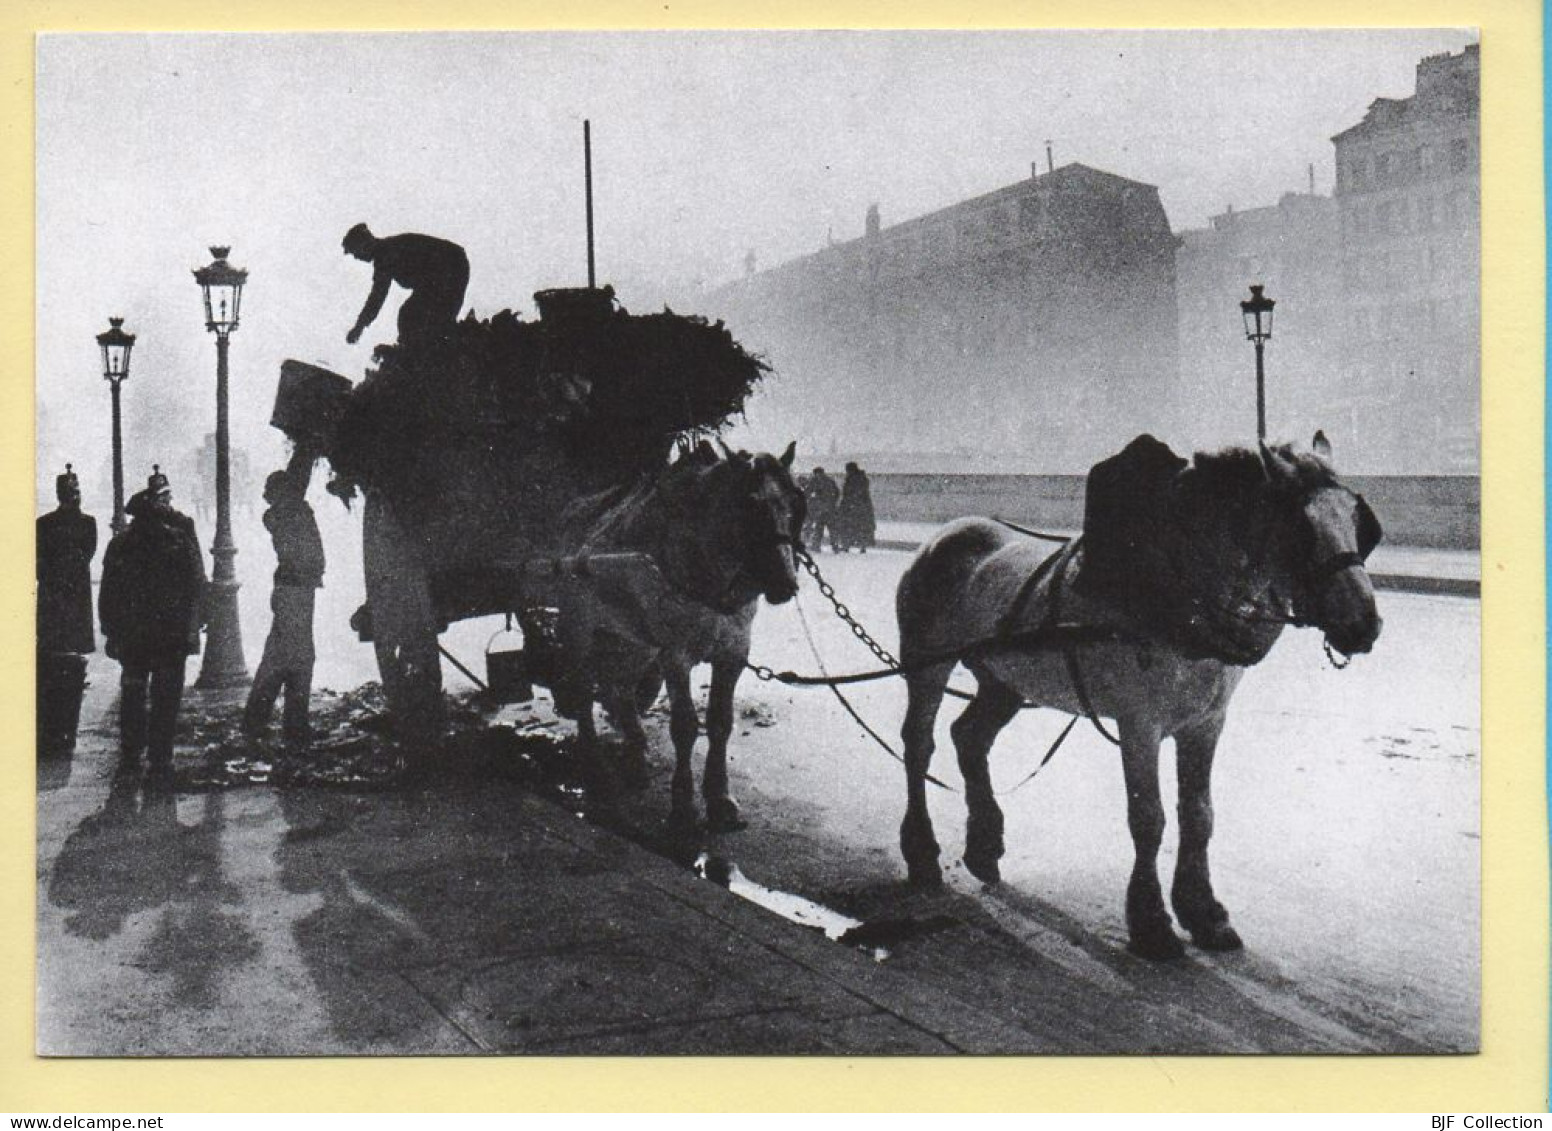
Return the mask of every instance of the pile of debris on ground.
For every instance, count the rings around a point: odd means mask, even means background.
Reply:
[[[434,489],[437,468],[427,466],[472,441],[485,447],[548,452],[558,467],[582,466],[594,482],[618,482],[665,465],[675,442],[709,435],[739,413],[769,366],[741,346],[722,323],[670,311],[635,317],[614,302],[612,288],[540,292],[541,318],[526,322],[509,309],[483,321],[471,314],[434,342],[377,347],[376,366],[356,388],[335,388],[323,407],[315,384],[335,375],[288,361],[293,381],[311,376],[315,385],[306,395],[286,389],[287,371],[283,369],[281,398],[292,397],[289,408],[278,402],[274,423],[300,442],[306,438],[326,455],[338,480],[384,491],[398,503],[414,503],[416,495]]]

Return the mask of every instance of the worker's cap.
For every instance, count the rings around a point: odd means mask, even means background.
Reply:
[[[289,485],[289,477],[284,470],[277,470],[267,476],[264,486],[264,496],[267,498],[273,495],[279,495],[285,493]]]
[[[344,237],[342,243],[343,250],[348,253],[359,247],[366,245],[372,238],[368,225],[363,222],[352,226]]]

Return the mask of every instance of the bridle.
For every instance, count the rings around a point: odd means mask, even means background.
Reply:
[[[794,510],[791,524],[795,529],[786,529],[772,516],[770,508],[758,497],[750,495],[742,499],[738,525],[741,533],[740,548],[729,569],[715,569],[715,556],[705,555],[696,574],[707,581],[704,591],[692,582],[688,584],[669,576],[660,566],[659,571],[668,587],[687,600],[708,606],[726,615],[737,613],[749,603],[751,591],[756,596],[764,592],[765,587],[749,562],[766,552],[777,552],[786,547],[795,557],[802,548],[801,534],[802,516],[800,508]]]
[[[1310,597],[1319,591],[1330,578],[1349,569],[1363,567],[1382,534],[1379,522],[1361,494],[1350,492],[1355,500],[1358,549],[1338,551],[1298,572],[1301,594],[1291,598],[1279,592],[1275,579],[1261,592],[1238,598],[1231,596],[1215,601],[1193,594],[1187,602],[1194,615],[1191,620],[1194,627],[1206,627],[1224,621],[1246,625],[1270,625],[1325,628],[1299,597]],[[1278,502],[1277,507],[1263,522],[1255,550],[1247,559],[1246,578],[1264,577],[1270,573],[1275,538],[1283,528],[1277,512],[1301,514],[1313,496],[1322,490],[1347,489],[1328,484],[1319,486]],[[1339,669],[1345,667],[1351,658],[1341,653],[1326,639],[1323,646],[1332,664]]]

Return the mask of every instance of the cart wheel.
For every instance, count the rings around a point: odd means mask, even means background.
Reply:
[[[363,563],[375,652],[386,699],[398,735],[419,745],[431,743],[442,731],[443,707],[438,635],[427,573],[410,539],[385,503],[369,493],[364,513]]]

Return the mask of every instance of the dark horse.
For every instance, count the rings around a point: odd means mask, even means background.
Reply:
[[[1380,537],[1379,524],[1360,496],[1339,483],[1328,460],[1330,448],[1319,435],[1314,455],[1285,446],[1204,454],[1157,477],[1150,503],[1150,537],[1131,543],[1120,586],[1094,585],[1101,532],[1094,529],[1048,558],[1045,548],[986,519],[962,519],[945,526],[921,549],[896,591],[902,665],[908,669],[908,705],[903,727],[909,798],[900,841],[913,883],[942,882],[924,784],[934,749],[934,724],[951,672],[962,661],[977,679],[977,694],[951,727],[968,799],[966,867],[984,883],[998,882],[1004,823],[988,777],[988,753],[996,737],[1025,702],[1112,719],[1118,727],[1135,861],[1125,904],[1131,950],[1149,958],[1170,958],[1184,953],[1163,901],[1155,863],[1166,823],[1159,792],[1158,757],[1162,739],[1175,738],[1179,792],[1179,853],[1171,894],[1176,917],[1198,947],[1226,951],[1243,945],[1211,887],[1207,851],[1212,829],[1210,770],[1230,699],[1246,667],[1262,660],[1287,624],[1318,626],[1330,647],[1347,655],[1369,651],[1382,628],[1364,561]],[[1126,601],[1125,589],[1145,573],[1157,581],[1147,602]]]
[[[596,696],[625,736],[627,755],[639,765],[646,745],[636,690],[656,665],[666,681],[671,707],[670,730],[677,758],[673,781],[671,821],[693,825],[697,818],[691,757],[700,728],[690,686],[690,669],[707,661],[713,666],[706,721],[708,748],[703,784],[708,820],[713,827],[737,827],[740,813],[728,787],[727,748],[733,726],[734,690],[748,659],[751,627],[761,595],[774,605],[789,601],[799,589],[795,554],[804,520],[804,500],[790,473],[795,448],[791,444],[782,455],[733,453],[720,456],[704,442],[656,477],[627,490],[584,501],[569,510],[564,520],[581,555],[641,551],[652,564],[599,573],[585,584],[572,587],[561,603],[560,640],[585,755],[596,758],[597,738],[591,705]]]

